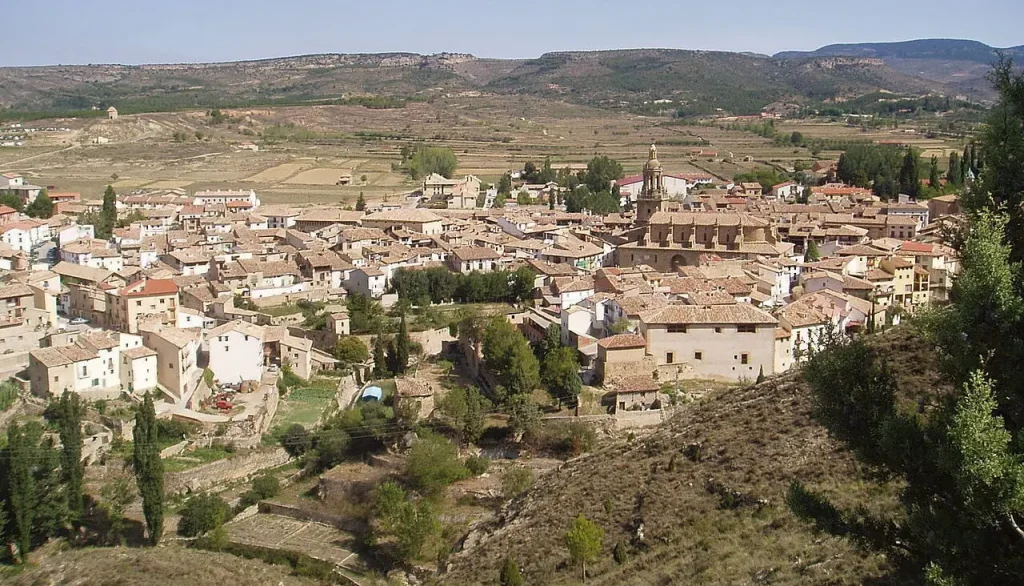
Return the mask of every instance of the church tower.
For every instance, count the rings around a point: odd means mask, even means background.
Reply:
[[[662,209],[662,202],[667,198],[663,180],[663,168],[657,157],[657,147],[652,143],[649,153],[649,158],[643,169],[643,186],[638,198],[636,208],[636,222],[644,224],[648,223],[652,215]]]

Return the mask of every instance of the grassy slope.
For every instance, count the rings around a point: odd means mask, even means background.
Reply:
[[[560,584],[578,582],[578,570],[566,566],[568,556],[561,540],[572,518],[581,513],[600,524],[606,533],[601,556],[590,568],[593,584],[843,584],[882,583],[887,562],[880,556],[861,553],[847,542],[813,532],[789,512],[783,496],[794,479],[829,493],[841,504],[864,503],[874,510],[895,507],[893,486],[881,487],[863,477],[852,457],[829,438],[825,430],[812,420],[809,391],[797,375],[790,374],[751,388],[730,391],[683,411],[651,436],[629,443],[621,442],[574,461],[544,479],[523,501],[513,504],[500,525],[488,527],[469,541],[478,541],[454,557],[451,572],[440,580],[447,584],[471,584],[496,577],[503,557],[510,552],[524,568],[528,583]],[[893,359],[896,374],[907,394],[939,386],[934,356],[903,330],[879,338],[879,350]],[[644,519],[646,550],[631,549],[629,562],[619,567],[611,557],[616,541],[629,543],[634,520]],[[722,507],[721,498],[707,489],[712,481],[755,499],[766,499],[770,505],[760,510],[756,506]],[[696,463],[686,456],[687,445],[700,444],[702,456]],[[674,471],[668,470],[674,455]]]
[[[260,586],[268,585],[299,586],[318,584],[314,579],[291,577],[289,568],[241,558],[228,554],[186,549],[174,543],[155,548],[90,548],[57,552],[48,550],[34,555],[33,566],[16,574],[12,569],[0,575],[0,582],[12,586],[23,586],[47,584],[62,584],[80,586],[91,586],[155,584],[166,586]]]

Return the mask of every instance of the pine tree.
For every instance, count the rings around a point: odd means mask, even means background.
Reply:
[[[160,456],[159,441],[154,404],[151,393],[147,393],[143,403],[135,414],[133,466],[139,491],[143,504],[143,511],[151,543],[156,546],[162,536],[163,530],[163,464]]]
[[[406,317],[403,312],[400,322],[399,332],[396,339],[395,374],[404,374],[408,368],[409,362],[409,351],[410,341],[406,323]]]
[[[363,192],[360,192],[357,201],[355,205],[355,211],[364,211],[366,208],[366,203]]]
[[[373,377],[377,379],[387,378],[389,374],[384,342],[379,334],[374,340],[373,353],[374,364],[373,369]]]
[[[44,188],[29,205],[25,209],[26,214],[35,218],[44,219],[49,219],[54,214],[54,204]]]
[[[60,398],[57,406],[58,416],[57,422],[61,441],[61,467],[62,477],[66,485],[69,512],[74,520],[80,519],[84,511],[84,498],[83,483],[84,469],[81,461],[82,445],[82,421],[85,410],[83,403],[76,393],[66,392]]]

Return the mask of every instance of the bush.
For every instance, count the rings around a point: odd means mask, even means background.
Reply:
[[[456,448],[447,438],[434,434],[427,434],[413,445],[406,462],[405,475],[410,485],[425,494],[438,494],[453,482],[467,478],[470,474],[469,470],[459,461]]]
[[[283,448],[293,457],[298,457],[304,454],[310,449],[312,442],[309,432],[300,424],[296,423],[288,427],[281,436],[280,441]]]
[[[482,456],[472,456],[466,459],[465,465],[473,475],[477,476],[486,472],[490,464],[490,459]]]
[[[533,481],[533,474],[531,470],[522,466],[516,466],[506,470],[501,477],[502,494],[504,498],[509,499],[514,498],[528,491],[532,485]]]
[[[626,547],[622,541],[618,541],[615,546],[613,552],[613,557],[616,563],[620,565],[625,564],[628,560],[628,553]]]
[[[181,518],[178,525],[178,530],[181,535],[188,537],[195,537],[213,530],[219,527],[230,518],[231,512],[230,508],[224,500],[215,495],[198,495],[187,501],[181,511]]]
[[[504,563],[500,571],[499,580],[501,586],[525,586],[525,581],[514,558],[510,555],[505,558]]]
[[[280,483],[277,477],[268,473],[266,473],[252,480],[251,492],[260,499],[267,499],[276,496],[280,490]]]
[[[157,431],[158,437],[161,442],[171,442],[176,443],[181,441],[187,436],[195,433],[196,429],[195,425],[183,421],[168,419],[159,419],[157,422]]]

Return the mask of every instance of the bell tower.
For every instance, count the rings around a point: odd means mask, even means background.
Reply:
[[[652,215],[662,209],[662,203],[666,198],[666,192],[664,186],[662,165],[658,159],[656,146],[652,143],[649,153],[649,158],[643,169],[643,187],[638,197],[636,209],[636,222],[647,224]]]

